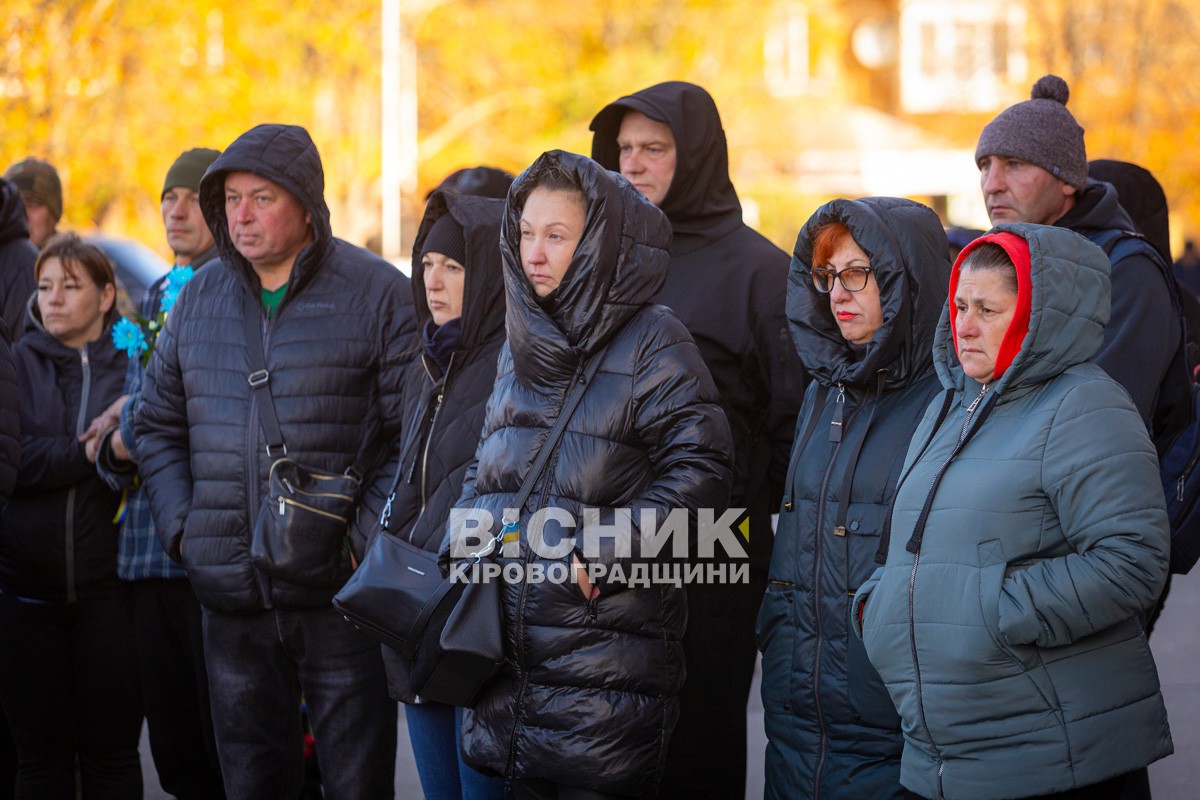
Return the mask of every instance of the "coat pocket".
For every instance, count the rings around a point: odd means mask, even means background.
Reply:
[[[762,655],[762,695],[765,711],[785,714],[790,709],[793,679],[797,672],[794,668],[794,653],[797,630],[795,615],[796,590],[793,584],[780,581],[770,581],[759,611],[756,627],[756,640]]]

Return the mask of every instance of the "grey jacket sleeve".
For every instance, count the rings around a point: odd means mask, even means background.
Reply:
[[[1153,445],[1130,404],[1116,385],[1103,379],[1080,384],[1065,395],[1048,433],[1042,464],[1042,484],[1056,513],[1069,551],[1017,569],[1004,580],[999,605],[999,626],[1009,643],[1051,647],[1072,643],[1140,613],[1154,604],[1166,579],[1169,555],[1169,528]]]

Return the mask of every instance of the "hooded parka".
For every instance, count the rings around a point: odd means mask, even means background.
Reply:
[[[924,205],[891,197],[833,201],[818,210],[799,233],[791,268],[788,307],[793,336],[810,378],[776,534],[768,586],[756,628],[763,655],[762,689],[767,737],[766,797],[780,799],[891,798],[904,796],[899,780],[902,745],[899,719],[884,686],[848,625],[850,600],[858,587],[874,571],[881,530],[909,440],[927,405],[940,389],[932,364],[932,337],[945,301],[950,266],[944,233],[936,215]],[[865,348],[853,346],[842,337],[830,307],[830,295],[817,292],[811,281],[813,236],[831,221],[846,224],[855,243],[869,256],[873,278],[878,286],[883,322]]]
[[[1169,536],[1154,448],[1128,394],[1090,359],[1100,346],[1108,319],[1109,263],[1101,250],[1062,228],[1017,224],[996,227],[1029,242],[1031,314],[1027,333],[1013,361],[1000,378],[985,387],[965,375],[956,358],[948,310],[940,319],[934,347],[935,366],[947,395],[932,402],[914,436],[894,503],[887,562],[857,591],[852,619],[903,720],[905,744],[900,781],[923,797],[980,800],[1037,796],[1085,787],[1143,766],[1173,751],[1157,675],[1138,615],[1154,604],[1167,573]]]
[[[238,138],[209,168],[201,184],[200,203],[223,262],[202,269],[184,286],[160,335],[143,386],[141,413],[136,424],[142,476],[148,489],[158,536],[169,556],[184,563],[200,603],[217,612],[247,613],[269,608],[325,608],[350,570],[349,553],[344,554],[340,580],[327,588],[309,588],[271,580],[252,565],[249,556],[251,530],[266,492],[271,463],[251,387],[245,321],[247,295],[259,312],[270,389],[289,457],[309,467],[340,472],[357,463],[366,465],[368,479],[391,480],[381,475],[370,455],[376,442],[400,438],[402,378],[412,353],[413,308],[407,277],[383,260],[332,235],[319,153],[306,131],[296,126],[260,125]],[[224,179],[230,172],[249,172],[267,178],[291,193],[310,216],[311,240],[296,256],[281,304],[269,321],[260,302],[261,283],[251,264],[233,246],[225,214]],[[366,541],[357,526],[351,526],[352,545],[360,558]]]
[[[0,517],[0,590],[14,596],[52,603],[75,602],[98,590],[112,590],[116,585],[117,526],[113,521],[120,499],[97,474],[78,438],[91,422],[121,395],[127,360],[112,344],[111,329],[116,314],[110,311],[102,336],[78,350],[63,344],[44,329],[35,302],[31,297],[30,329],[12,349],[20,393],[20,460],[15,491]]]
[[[462,226],[466,245],[461,336],[444,374],[435,359],[424,351],[416,356],[406,372],[403,398],[404,439],[399,446],[400,480],[390,507],[388,533],[432,552],[439,552],[450,512],[461,495],[466,472],[475,455],[484,418],[484,409],[495,383],[497,358],[504,341],[504,288],[499,246],[504,200],[437,191],[430,197],[413,249],[413,265],[419,265],[426,238],[436,222],[447,213]],[[407,660],[386,646],[383,650],[391,697],[406,702],[413,702]],[[412,284],[419,331],[432,320],[420,272]],[[383,498],[376,497],[367,505],[372,509],[383,506]],[[397,461],[393,459],[388,469],[394,470]]]
[[[500,676],[464,719],[463,750],[468,762],[499,774],[631,796],[654,795],[677,712],[676,697],[685,676],[681,641],[687,614],[683,588],[663,583],[637,589],[612,578],[618,566],[627,577],[654,557],[641,551],[637,525],[649,514],[661,525],[670,511],[728,501],[730,434],[710,377],[688,332],[668,309],[649,303],[664,278],[670,232],[667,220],[624,179],[575,154],[551,151],[534,163],[557,161],[580,181],[587,204],[585,228],[563,281],[550,297],[538,299],[525,276],[520,255],[520,207],[506,207],[501,241],[507,299],[507,343],[501,352],[495,389],[488,403],[476,464],[469,469],[460,506],[489,511],[497,529],[563,406],[565,395],[591,357],[602,360],[522,511],[518,552],[509,545],[501,562],[569,571],[572,557],[609,571],[598,579],[599,596],[587,601],[576,584],[529,580],[503,584],[506,659]],[[533,510],[560,508],[577,520],[573,551],[555,559],[534,551],[526,534]],[[583,508],[599,509],[599,519],[611,523],[612,509],[632,509],[632,540],[628,554],[618,552],[615,538],[583,516]],[[514,185],[509,198],[520,198],[527,171]],[[547,544],[560,541],[547,524]]]
[[[770,516],[779,508],[795,422],[807,380],[790,339],[784,305],[787,289],[788,255],[743,222],[741,202],[729,176],[728,147],[718,108],[706,89],[688,82],[668,81],[618,99],[600,111],[591,122],[593,158],[608,169],[619,170],[618,134],[625,114],[633,110],[670,127],[675,143],[675,173],[660,206],[672,225],[670,264],[665,281],[652,299],[672,309],[690,332],[715,382],[734,440],[734,482],[730,505],[748,511],[750,581],[744,584],[698,585],[689,591],[689,629],[685,642],[690,677],[682,695],[681,725],[673,743],[663,790],[667,798],[725,797],[744,792],[746,707],[755,668],[754,621],[765,586],[773,536]],[[710,736],[713,728],[727,732],[719,744]]]
[[[7,327],[9,340],[14,343],[20,339],[27,325],[26,307],[36,288],[34,271],[38,250],[29,239],[29,230],[22,196],[17,186],[9,181],[0,178],[0,316]]]

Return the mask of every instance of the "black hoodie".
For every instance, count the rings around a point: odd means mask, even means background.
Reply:
[[[735,450],[735,481],[731,505],[751,511],[750,548],[752,569],[765,571],[770,553],[771,534],[769,515],[778,510],[796,418],[807,380],[791,341],[784,309],[789,256],[743,223],[740,201],[729,177],[727,144],[715,102],[703,88],[686,82],[666,82],[621,98],[600,111],[591,122],[593,158],[608,169],[619,170],[619,151],[616,140],[624,114],[632,109],[671,127],[676,145],[675,177],[661,204],[674,229],[667,280],[653,299],[671,308],[689,329],[715,381],[734,436]]]
[[[296,608],[326,607],[339,586],[307,588],[269,580],[250,563],[250,529],[266,492],[270,465],[258,412],[250,390],[245,319],[247,299],[258,310],[272,398],[290,458],[313,468],[340,472],[366,457],[367,481],[385,480],[370,456],[370,446],[398,440],[401,426],[400,398],[404,371],[411,357],[414,317],[409,280],[381,258],[332,236],[320,158],[306,130],[295,126],[261,125],[242,135],[211,165],[200,185],[200,203],[221,255],[221,263],[203,268],[184,286],[162,332],[147,371],[136,428],[141,458],[140,470],[148,490],[159,538],[169,556],[183,562],[200,602],[214,610],[241,614],[271,607]],[[234,247],[228,230],[224,201],[224,177],[231,172],[252,172],[290,191],[311,217],[311,241],[296,256],[281,304],[268,322],[259,300],[261,283],[250,263]],[[365,543],[357,527],[351,541],[359,556]],[[349,556],[343,559],[344,576],[350,573]]]
[[[426,352],[415,357],[406,374],[403,398],[404,439],[386,467],[387,474],[394,476],[397,460],[402,463],[401,478],[392,504],[388,532],[435,553],[441,544],[450,511],[461,494],[465,473],[476,452],[486,404],[495,383],[498,354],[504,342],[505,297],[499,243],[505,201],[438,190],[432,193],[414,244],[412,288],[420,330],[432,319],[419,266],[424,243],[436,220],[449,213],[463,228],[466,248],[461,334],[445,375]],[[383,650],[391,697],[407,702],[413,701],[407,662],[386,646]],[[382,496],[369,496],[362,511],[377,519],[385,501]]]
[[[20,339],[25,330],[26,322],[26,305],[35,290],[34,267],[39,250],[29,241],[29,232],[23,200],[17,187],[9,181],[0,179],[0,314],[8,330],[9,339],[14,342]]]
[[[1169,288],[1165,281],[1157,279],[1158,267],[1149,256],[1139,253],[1124,258],[1111,266],[1111,316],[1105,332],[1103,345],[1093,360],[1127,390],[1153,437],[1157,436],[1153,421],[1166,415],[1165,411],[1156,412],[1160,395],[1182,342],[1182,331]],[[1119,202],[1116,189],[1109,183],[1090,180],[1074,206],[1054,224],[1093,239],[1108,230],[1137,231],[1137,227]]]

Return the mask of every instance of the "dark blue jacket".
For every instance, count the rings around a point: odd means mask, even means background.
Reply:
[[[400,397],[403,375],[412,351],[413,309],[408,279],[385,261],[332,235],[319,155],[307,132],[295,126],[261,125],[242,135],[211,165],[201,185],[200,203],[223,260],[203,269],[185,285],[161,333],[143,385],[141,410],[136,424],[141,472],[148,488],[158,536],[169,556],[181,558],[200,602],[213,610],[242,614],[270,607],[309,608],[326,606],[339,587],[307,588],[270,580],[253,566],[249,557],[251,529],[266,492],[271,461],[250,387],[245,320],[247,294],[259,313],[271,393],[290,458],[310,467],[339,472],[356,463],[373,445],[395,441],[401,433]],[[231,171],[251,172],[272,180],[296,197],[311,217],[312,240],[296,257],[283,299],[270,321],[262,310],[258,275],[231,242],[224,207],[224,176]],[[353,544],[360,558],[365,541],[352,525]],[[369,462],[368,483],[381,478],[376,464]],[[347,554],[341,567],[347,577],[351,568]]]
[[[794,341],[811,379],[800,416],[770,568],[768,589],[758,619],[758,637],[763,656],[762,691],[769,744],[766,756],[766,797],[786,800],[793,798],[896,798],[904,796],[899,780],[902,743],[899,718],[860,641],[848,629],[848,611],[855,589],[872,574],[883,524],[913,430],[939,387],[933,368],[931,346],[938,317],[945,303],[950,264],[944,234],[935,213],[918,203],[889,197],[835,201],[819,209],[799,234],[790,272],[788,310]],[[854,349],[842,338],[831,311],[829,295],[817,293],[811,283],[812,235],[830,220],[846,223],[856,243],[867,253],[879,288],[884,321],[866,347]],[[830,441],[835,415],[842,421],[840,442]]]

